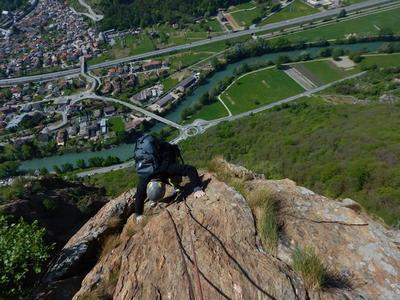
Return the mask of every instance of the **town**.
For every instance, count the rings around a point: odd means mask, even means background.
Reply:
[[[154,125],[154,120],[139,112],[133,111],[127,107],[130,103],[157,113],[162,114],[172,108],[174,104],[184,97],[185,93],[199,81],[199,74],[194,73],[184,79],[167,91],[161,82],[141,90],[122,103],[110,103],[96,99],[92,99],[90,92],[97,90],[97,94],[107,97],[117,97],[125,89],[135,87],[138,83],[140,75],[146,74],[146,78],[158,77],[160,73],[169,67],[165,62],[154,60],[149,60],[114,68],[99,72],[106,74],[100,78],[93,75],[82,75],[55,81],[33,83],[2,89],[0,93],[0,128],[2,132],[0,139],[3,145],[10,144],[17,148],[24,144],[38,144],[43,145],[52,142],[65,151],[77,151],[99,149],[128,141],[129,135],[142,132]],[[98,81],[105,82],[100,87]]]
[[[212,51],[188,52],[176,53],[118,63],[108,67],[88,68],[111,57],[118,59],[119,55],[138,54],[171,45],[204,39],[254,28],[256,22],[263,24],[279,12],[290,13],[296,8],[308,15],[340,7],[341,1],[274,1],[272,6],[263,6],[251,1],[238,7],[219,9],[215,16],[197,18],[193,24],[185,25],[178,24],[158,25],[149,28],[113,29],[99,31],[94,21],[78,12],[67,3],[55,0],[32,1],[25,12],[3,12],[3,19],[9,21],[4,23],[0,40],[0,78],[10,78],[62,70],[79,70],[78,74],[66,75],[56,79],[33,80],[28,83],[11,85],[0,89],[0,142],[2,146],[12,145],[15,151],[21,151],[23,145],[29,154],[22,156],[22,160],[48,156],[63,153],[99,150],[134,141],[136,135],[149,131],[166,115],[173,111],[208,75],[216,71],[227,60],[216,56],[230,46],[229,42]],[[186,107],[181,113],[180,123],[202,106],[196,102],[193,107]],[[254,34],[250,37],[256,41],[258,37]],[[243,17],[242,13],[249,13],[249,17]],[[227,110],[231,114],[225,103],[219,98]],[[181,130],[181,124],[174,127]],[[160,118],[155,121],[155,114]]]
[[[15,22],[9,29],[3,29],[0,34],[0,78],[29,74],[41,69],[56,70],[79,64],[79,57],[83,55],[87,57],[90,57],[100,53],[98,33],[84,20],[82,16],[76,15],[65,3],[55,0],[43,0],[38,2],[33,11],[20,20]]]

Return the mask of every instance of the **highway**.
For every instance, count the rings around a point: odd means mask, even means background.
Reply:
[[[336,8],[338,9],[328,10],[318,13],[310,15],[266,25],[241,31],[228,33],[208,39],[198,41],[186,44],[170,47],[132,56],[122,58],[108,61],[90,66],[87,68],[90,70],[101,68],[106,68],[132,61],[139,60],[166,54],[173,52],[190,49],[195,47],[207,45],[212,43],[241,37],[266,31],[278,31],[285,28],[297,26],[319,20],[334,17],[344,8]],[[0,80],[0,87],[9,86],[31,82],[51,80],[61,78],[67,76],[80,74],[79,68],[74,68],[57,72],[31,76],[15,78],[5,79]],[[400,0],[371,0],[355,4],[345,7],[347,12],[352,12],[385,4],[398,3]]]

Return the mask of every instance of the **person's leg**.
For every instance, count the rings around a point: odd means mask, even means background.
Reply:
[[[202,183],[197,171],[195,167],[189,165],[175,164],[171,164],[167,166],[165,170],[162,170],[169,176],[167,177],[184,176],[188,176],[194,189],[201,189],[202,185]]]
[[[148,181],[146,178],[140,178],[139,181],[135,197],[135,211],[136,215],[141,215],[143,214],[144,206],[144,202],[147,196],[146,194],[146,190]]]

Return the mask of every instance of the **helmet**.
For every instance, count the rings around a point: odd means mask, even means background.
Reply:
[[[151,180],[147,185],[147,195],[150,201],[158,201],[162,199],[164,197],[166,189],[165,188],[165,184],[159,180]]]

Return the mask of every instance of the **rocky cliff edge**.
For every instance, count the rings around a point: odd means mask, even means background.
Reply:
[[[63,283],[77,277],[85,279],[73,288],[68,284],[68,289],[74,291],[73,299],[386,299],[400,299],[400,234],[398,230],[389,229],[364,213],[358,203],[350,199],[334,200],[321,196],[288,180],[268,180],[245,169],[220,160],[213,165],[214,173],[204,173],[203,178],[207,197],[200,200],[189,195],[180,199],[171,198],[154,209],[148,210],[145,224],[138,226],[134,221],[131,197],[129,193],[122,195],[108,203],[71,238],[53,264],[44,280],[48,288],[37,295],[43,298],[63,299]],[[320,286],[310,285],[305,276],[294,264],[294,253],[300,249],[311,249],[324,266],[324,283]],[[276,219],[276,239],[266,236],[274,232],[265,228],[269,223],[271,217]],[[266,213],[266,203],[271,203],[272,198],[274,205],[273,215]]]

